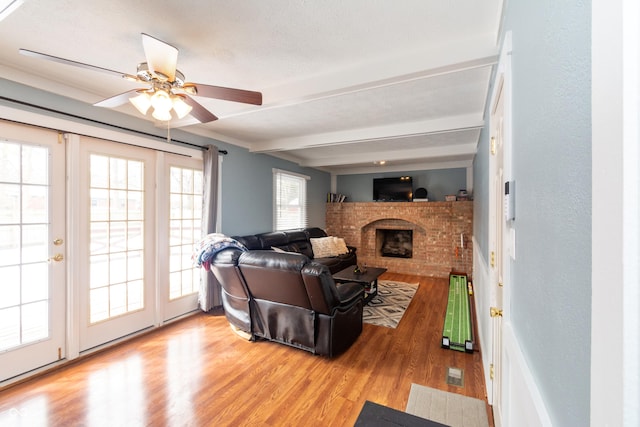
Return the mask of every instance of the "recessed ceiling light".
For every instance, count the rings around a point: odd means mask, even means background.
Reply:
[[[21,5],[23,4],[23,0],[0,0],[0,22],[7,17],[13,12]]]
[[[374,161],[373,163],[377,165],[383,165],[387,162],[384,160],[380,160],[382,161]]]

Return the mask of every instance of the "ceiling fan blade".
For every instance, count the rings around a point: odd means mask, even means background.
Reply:
[[[43,59],[63,64],[105,73],[128,79],[138,80],[137,76],[130,75],[125,73],[101,67],[83,63],[38,52],[26,49],[20,48],[19,51],[22,55],[28,56],[40,59]]]
[[[190,115],[197,119],[201,123],[205,123],[213,121],[218,120],[218,117],[217,117],[192,98],[186,95],[184,95],[183,99],[185,103],[186,103],[192,107]]]
[[[163,76],[166,76],[169,82],[173,82],[175,78],[177,63],[178,49],[173,46],[166,43],[145,33],[142,33],[143,48],[145,52],[146,60],[149,69],[157,74],[159,73]]]
[[[194,95],[237,102],[258,105],[262,105],[262,94],[258,92],[246,90],[192,83],[185,83],[184,87],[187,92]]]
[[[93,104],[95,106],[109,108],[114,108],[122,105],[128,102],[130,97],[136,94],[140,89],[134,89],[114,96],[103,100]]]

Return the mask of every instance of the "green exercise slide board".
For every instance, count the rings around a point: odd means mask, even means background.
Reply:
[[[471,317],[471,310],[469,294],[469,289],[467,285],[467,276],[459,274],[451,274],[449,278],[450,280],[448,301],[442,336],[442,347],[460,351],[464,351],[469,353],[473,352],[473,331]]]

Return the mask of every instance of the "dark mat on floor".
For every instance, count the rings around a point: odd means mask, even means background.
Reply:
[[[446,425],[435,422],[413,415],[381,405],[368,401],[366,401],[354,426],[379,427],[446,427]]]

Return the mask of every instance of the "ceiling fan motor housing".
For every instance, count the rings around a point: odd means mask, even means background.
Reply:
[[[158,71],[154,71],[150,70],[147,62],[138,63],[136,75],[142,80],[148,82],[153,82],[158,81],[163,83],[166,82],[170,83],[171,87],[183,87],[185,82],[185,77],[183,73],[176,69],[175,72],[175,77],[173,81],[169,82],[169,78],[164,74]]]

